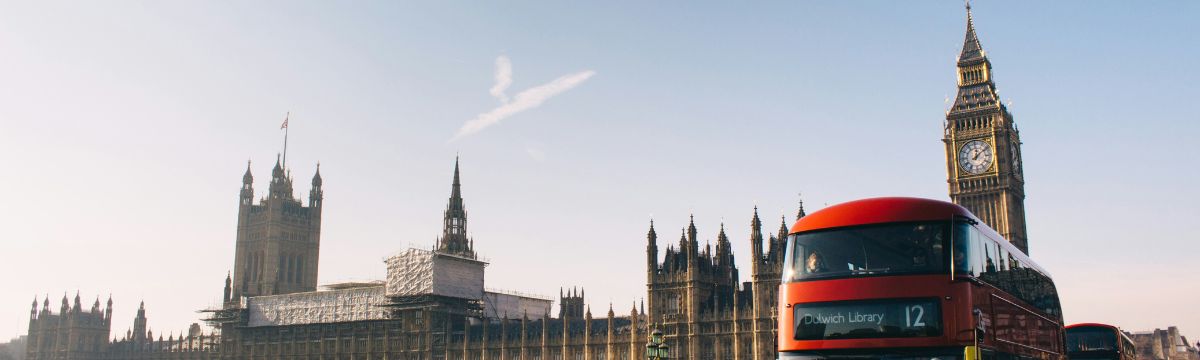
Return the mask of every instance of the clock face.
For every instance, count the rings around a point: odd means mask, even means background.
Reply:
[[[965,172],[972,175],[982,173],[986,171],[991,167],[994,157],[993,151],[991,145],[985,141],[977,140],[971,140],[964,144],[960,149],[958,156],[958,162],[961,169]]]

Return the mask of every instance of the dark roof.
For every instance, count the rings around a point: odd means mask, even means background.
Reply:
[[[961,112],[976,109],[987,106],[1000,106],[998,97],[991,83],[988,83],[982,83],[968,86],[960,87],[955,99],[953,107],[951,109],[952,112]]]
[[[980,44],[973,25],[973,19],[969,4],[967,6],[967,28],[962,51],[959,57],[959,61],[960,63],[977,61],[985,59],[984,52]]]

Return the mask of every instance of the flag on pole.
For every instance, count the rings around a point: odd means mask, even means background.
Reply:
[[[286,129],[288,126],[288,120],[290,117],[290,111],[286,116],[285,114],[285,119],[283,123],[281,124],[281,128],[279,129]]]

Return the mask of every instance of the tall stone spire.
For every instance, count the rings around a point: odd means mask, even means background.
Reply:
[[[462,196],[460,177],[459,159],[456,157],[451,193],[444,214],[444,227],[442,236],[438,241],[438,251],[444,253],[475,259],[476,255],[473,249],[473,243],[467,236],[467,218]]]
[[[658,256],[657,239],[657,235],[654,226],[653,218],[650,221],[650,226],[647,235],[647,263],[648,281],[651,280],[658,269],[658,264],[657,260]]]
[[[716,260],[718,264],[726,266],[733,267],[733,262],[734,260],[732,250],[732,245],[726,234],[723,222],[722,221],[717,240],[716,253]]]
[[[797,214],[796,220],[799,220],[805,216],[806,216],[806,212],[804,208],[804,205],[802,197],[799,201],[799,206]]]
[[[973,16],[972,16],[970,3],[969,0],[966,4],[967,26],[962,52],[960,53],[959,60],[960,62],[977,60],[985,57],[985,53],[982,48],[973,25]]]
[[[247,167],[246,171],[243,176],[243,184],[249,185],[253,183],[253,176],[251,170],[251,162],[249,159],[247,162]]]
[[[753,215],[751,223],[751,230],[750,239],[752,251],[752,259],[751,263],[752,269],[752,274],[758,274],[758,267],[760,262],[762,262],[764,254],[763,247],[763,243],[762,224],[757,210],[757,206],[754,206]]]

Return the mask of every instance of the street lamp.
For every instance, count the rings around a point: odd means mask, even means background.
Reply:
[[[656,329],[650,334],[649,340],[646,346],[646,360],[664,360],[668,358],[669,346],[663,341],[663,334],[660,330]]]

